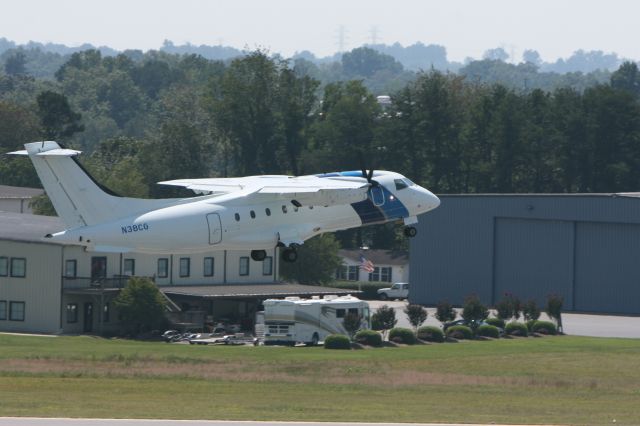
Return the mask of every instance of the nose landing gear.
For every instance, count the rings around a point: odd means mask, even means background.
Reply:
[[[409,238],[412,238],[416,236],[417,234],[417,230],[415,227],[411,226],[408,226],[404,228],[404,235]]]

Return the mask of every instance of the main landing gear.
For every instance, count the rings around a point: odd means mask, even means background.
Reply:
[[[284,249],[283,248],[281,255],[283,261],[291,263],[296,261],[298,257],[297,250],[293,247],[289,247]]]
[[[404,228],[404,235],[409,238],[412,238],[416,236],[417,234],[417,230],[415,227],[411,226],[408,226]]]
[[[264,261],[265,257],[266,259],[267,254],[265,250],[252,250],[251,252],[251,256],[252,260],[257,261]]]

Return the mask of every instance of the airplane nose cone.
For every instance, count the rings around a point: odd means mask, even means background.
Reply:
[[[440,199],[435,195],[429,191],[427,189],[428,196],[428,200],[426,204],[427,205],[429,210],[432,210],[436,208],[440,205]]]

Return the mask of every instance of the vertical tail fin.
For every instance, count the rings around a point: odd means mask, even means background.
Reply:
[[[34,166],[46,192],[51,200],[58,214],[69,228],[80,227],[110,221],[136,213],[166,206],[168,200],[148,200],[119,197],[107,190],[96,182],[77,162],[74,157],[78,155],[80,151],[61,148],[59,144],[53,141],[44,141],[25,144],[26,151],[20,151],[9,153],[16,155],[28,155]]]

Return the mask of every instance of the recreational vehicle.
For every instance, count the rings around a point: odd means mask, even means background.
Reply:
[[[264,344],[286,344],[293,345],[297,343],[305,343],[309,345],[315,345],[324,340],[329,334],[348,334],[344,327],[344,319],[347,314],[358,314],[361,319],[361,329],[370,329],[370,319],[368,303],[350,295],[344,296],[327,295],[322,298],[303,299],[298,297],[288,297],[284,299],[269,299],[264,301]]]

